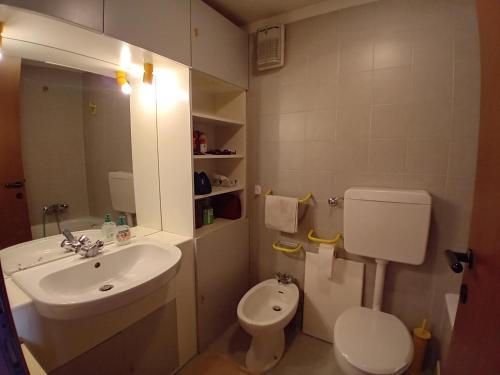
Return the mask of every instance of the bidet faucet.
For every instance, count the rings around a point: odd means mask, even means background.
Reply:
[[[279,272],[275,274],[275,278],[277,279],[278,283],[285,284],[289,284],[293,282],[293,276],[284,272],[283,274]]]
[[[93,243],[87,236],[81,235],[77,240],[74,236],[68,229],[64,229],[63,232],[65,239],[62,241],[60,246],[68,251],[74,252],[86,258],[91,257],[97,256],[104,245],[104,241],[98,240]]]

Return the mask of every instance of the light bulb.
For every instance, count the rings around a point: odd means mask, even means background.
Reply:
[[[129,95],[131,94],[132,90],[132,89],[131,85],[127,82],[125,82],[125,83],[121,85],[121,90],[124,94]]]
[[[2,60],[3,56],[3,54],[0,48],[0,60]]]

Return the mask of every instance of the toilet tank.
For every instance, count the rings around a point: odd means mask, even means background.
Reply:
[[[134,191],[133,174],[129,172],[117,171],[109,172],[108,178],[112,205],[115,211],[127,213],[135,213],[135,200]]]
[[[356,187],[346,190],[344,197],[344,248],[350,253],[373,258],[416,265],[423,264],[425,257],[430,222],[431,206],[431,197],[429,193],[423,190],[414,190],[379,188]]]

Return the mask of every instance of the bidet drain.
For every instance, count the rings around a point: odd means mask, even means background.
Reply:
[[[282,309],[280,306],[276,305],[272,307],[274,311],[281,311]]]
[[[110,284],[106,284],[102,286],[98,289],[101,291],[107,291],[111,290],[114,286]]]

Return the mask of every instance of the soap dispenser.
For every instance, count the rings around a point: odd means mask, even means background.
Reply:
[[[104,219],[104,223],[101,228],[104,243],[105,242],[111,242],[115,240],[116,230],[117,228],[115,222],[113,222],[110,214],[105,214]]]
[[[130,243],[131,239],[131,233],[130,228],[126,223],[126,221],[125,216],[120,216],[118,220],[118,224],[116,234],[116,241],[118,245],[124,245]]]

